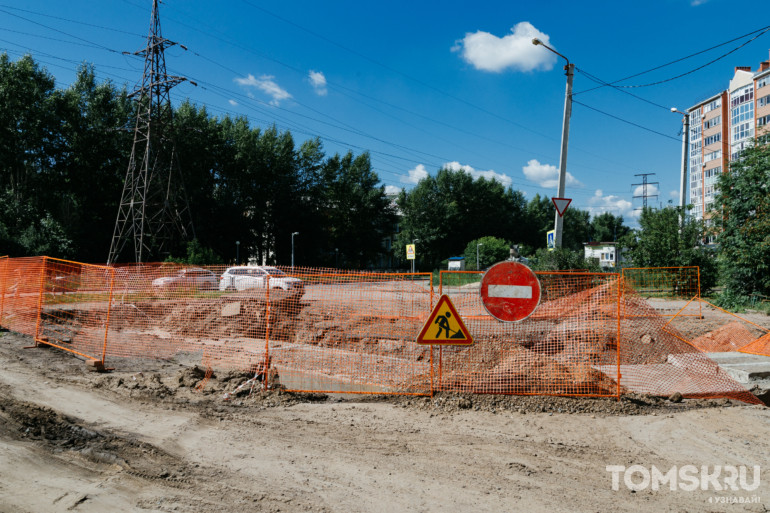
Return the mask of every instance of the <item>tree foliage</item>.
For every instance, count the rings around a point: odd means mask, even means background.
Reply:
[[[286,265],[291,259],[292,233],[299,232],[294,241],[297,265],[334,265],[336,247],[348,267],[378,266],[390,252],[383,247],[383,238],[391,233],[395,224],[394,211],[366,154],[327,157],[318,138],[298,145],[289,131],[251,127],[245,118],[218,118],[186,101],[174,111],[174,134],[184,185],[191,208],[196,235],[195,248],[207,248],[224,261],[235,261],[236,241],[240,241],[241,258]],[[110,244],[133,140],[135,106],[125,92],[108,81],[98,82],[92,66],[82,65],[72,86],[56,90],[53,77],[27,56],[13,62],[4,53],[0,57],[0,179],[0,253],[15,256],[45,254],[93,262],[105,261]],[[173,254],[184,254],[189,248],[182,244],[172,249]]]
[[[739,159],[730,163],[729,172],[720,174],[718,185],[718,193],[713,204],[720,207],[710,213],[716,230],[722,279],[725,287],[725,296],[736,302],[747,302],[752,293],[770,295],[770,189],[770,148],[766,145],[756,144],[744,151]]]
[[[685,210],[680,207],[669,207],[661,209],[644,208],[639,220],[640,230],[627,234],[622,241],[623,246],[629,248],[626,256],[635,267],[670,267],[699,266],[701,290],[703,294],[715,286],[718,277],[713,250],[703,245],[707,238],[704,222],[685,216]]]
[[[418,259],[432,270],[444,259],[463,252],[468,242],[486,235],[511,240],[516,238],[517,231],[524,226],[526,203],[522,193],[505,187],[497,181],[480,178],[475,179],[465,171],[441,168],[436,175],[424,178],[410,191],[402,191],[396,201],[402,215],[401,230],[396,241],[396,255],[405,255],[404,247],[415,239],[419,239]]]
[[[486,236],[470,241],[467,245],[463,254],[466,264],[466,270],[482,270],[498,262],[509,259],[511,243],[503,239],[490,236]],[[476,262],[477,250],[478,245],[478,254],[479,262]]]

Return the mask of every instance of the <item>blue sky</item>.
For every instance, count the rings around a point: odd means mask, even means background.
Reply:
[[[175,103],[187,98],[217,116],[246,115],[254,126],[290,129],[298,143],[319,135],[328,154],[370,150],[375,171],[389,191],[413,187],[418,179],[446,165],[500,180],[531,197],[537,194],[555,197],[565,86],[563,61],[541,47],[531,45],[531,37],[538,37],[576,64],[574,107],[571,124],[566,195],[575,207],[624,216],[628,224],[635,225],[635,209],[641,206],[638,174],[652,172],[649,204],[677,203],[681,157],[681,116],[670,112],[670,106],[682,110],[726,88],[736,65],[756,67],[769,56],[770,35],[759,32],[649,73],[616,83],[623,86],[658,85],[628,88],[597,87],[596,79],[611,82],[669,63],[767,26],[766,1],[690,0],[525,2],[521,1],[433,2],[289,1],[235,0],[215,3],[196,0],[164,0],[159,11],[164,36],[187,46],[166,51],[168,72],[197,81],[197,88],[185,82],[171,91]],[[121,53],[143,49],[150,22],[151,0],[67,1],[28,0],[22,4],[0,1],[0,49],[15,59],[28,52],[54,75],[60,88],[72,83],[79,62],[93,63],[99,77],[133,89],[142,76],[142,58]],[[679,79],[665,81],[698,68],[733,50],[731,54]]]

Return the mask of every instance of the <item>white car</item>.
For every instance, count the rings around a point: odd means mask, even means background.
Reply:
[[[175,290],[216,290],[217,286],[217,280],[215,274],[211,271],[199,268],[186,268],[178,271],[175,276],[171,276],[158,278],[152,281],[152,285],[155,289],[160,291]]]
[[[279,269],[269,266],[238,266],[229,268],[220,276],[219,287],[219,291],[240,291],[257,288],[265,288],[269,285],[270,289],[280,289],[301,296],[304,292],[304,284],[302,280],[287,275]]]

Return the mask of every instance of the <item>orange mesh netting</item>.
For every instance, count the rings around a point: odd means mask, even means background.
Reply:
[[[617,382],[618,340],[618,306],[619,280],[617,274],[561,273],[538,273],[542,292],[540,305],[530,317],[518,323],[502,323],[486,312],[479,293],[481,272],[441,272],[441,292],[449,296],[475,339],[473,347],[445,347],[440,350],[437,389],[446,391],[486,393],[615,396],[622,392]],[[604,371],[598,370],[598,366],[605,366]]]
[[[667,329],[671,328],[674,336],[682,336],[684,340],[700,350],[706,352],[726,352],[739,350],[766,334],[768,330],[740,316],[722,309],[700,298],[694,298],[683,306],[667,324]],[[693,318],[695,311],[702,313],[702,318]]]
[[[729,397],[756,403],[756,399],[699,351],[677,327],[678,318],[668,324],[650,303],[623,283],[618,274],[565,272],[537,273],[542,290],[541,304],[530,317],[518,323],[501,323],[484,309],[479,294],[480,273],[441,272],[440,291],[450,297],[476,342],[473,346],[432,347],[415,341],[437,300],[431,274],[380,274],[320,269],[257,267],[195,267],[167,264],[104,267],[39,257],[0,260],[0,322],[6,328],[33,336],[36,340],[102,362],[106,358],[174,358],[183,363],[251,371],[263,378],[263,386],[276,382],[293,391],[408,394],[430,394],[437,390],[482,393],[612,396],[631,391],[667,396],[677,391],[688,397]],[[722,332],[710,335],[716,341]]]
[[[3,268],[4,275],[0,282],[2,295],[0,317],[0,323],[6,329],[34,337],[36,332],[40,307],[41,293],[44,283],[45,257],[31,257],[29,258],[8,258],[3,260]]]
[[[679,392],[685,397],[731,398],[758,405],[759,400],[725,372],[699,349],[686,341],[685,336],[679,332],[645,300],[626,286],[622,300],[622,309],[625,315],[622,319],[621,366],[621,384],[631,390],[641,393],[666,396]]]
[[[742,347],[738,351],[745,353],[760,355],[765,356],[770,356],[770,332],[756,340]]]

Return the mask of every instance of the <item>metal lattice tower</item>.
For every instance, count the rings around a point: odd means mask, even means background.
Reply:
[[[150,258],[159,259],[168,255],[175,242],[195,237],[189,206],[183,184],[181,170],[175,148],[172,106],[170,100],[170,89],[187,78],[167,75],[164,50],[178,44],[162,37],[158,9],[159,0],[153,0],[152,14],[146,48],[132,54],[144,57],[144,70],[141,83],[131,96],[138,102],[133,144],[107,263],[111,264],[117,262],[129,241],[133,241],[134,261],[140,263]]]
[[[635,174],[634,176],[642,176],[642,183],[636,184],[632,184],[632,186],[642,186],[642,194],[633,196],[633,198],[642,198],[643,202],[643,209],[647,209],[647,198],[653,197],[657,198],[659,196],[656,194],[648,194],[647,189],[648,185],[659,185],[659,182],[648,182],[647,179],[648,176],[654,176],[656,173],[644,173],[640,174]]]

